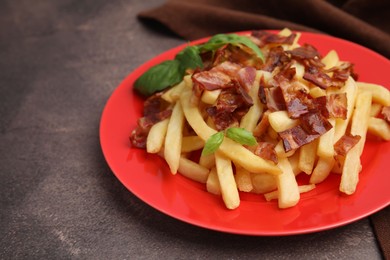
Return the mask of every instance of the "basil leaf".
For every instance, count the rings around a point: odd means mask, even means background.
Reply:
[[[145,96],[150,96],[156,92],[178,83],[183,79],[183,74],[180,69],[180,62],[177,60],[168,60],[152,67],[143,74],[136,80],[134,84],[134,88],[141,94]]]
[[[203,67],[203,63],[201,58],[199,54],[199,50],[197,46],[187,46],[187,47],[177,54],[175,58],[177,60],[180,62],[180,72],[181,70],[184,75],[186,69],[204,68]]]
[[[201,154],[203,156],[211,154],[215,152],[219,147],[223,141],[224,137],[224,133],[222,132],[218,132],[210,136],[206,142]]]
[[[232,128],[228,128],[226,132],[226,136],[231,139],[241,144],[246,145],[256,145],[257,143],[256,139],[255,138],[252,134],[252,133],[243,128],[233,127]]]
[[[240,44],[246,45],[248,47],[253,50],[257,57],[264,61],[264,57],[262,52],[258,46],[247,37],[246,36],[242,36],[235,34],[219,34],[212,36],[209,41],[199,47],[200,52],[211,51],[213,51],[226,44],[231,44],[235,45]]]

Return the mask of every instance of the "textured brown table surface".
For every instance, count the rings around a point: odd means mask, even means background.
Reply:
[[[134,196],[114,177],[104,160],[99,143],[98,129],[101,112],[109,96],[125,76],[142,63],[156,55],[184,42],[164,31],[147,27],[136,19],[136,14],[142,10],[161,4],[163,0],[143,1],[63,0],[41,1],[5,0],[0,2],[0,179],[1,186],[0,207],[0,259],[204,259],[236,259],[241,258],[254,259],[380,259],[381,255],[369,219],[364,219],[343,227],[313,234],[284,237],[250,237],[225,234],[198,228],[171,218],[153,209]]]

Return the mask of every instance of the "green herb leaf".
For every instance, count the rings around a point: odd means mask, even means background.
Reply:
[[[241,144],[246,145],[256,145],[257,143],[256,139],[255,138],[252,134],[252,133],[243,128],[233,127],[232,128],[228,128],[226,132],[226,136],[231,139]]]
[[[222,132],[218,132],[210,136],[206,142],[201,154],[203,156],[211,154],[215,152],[219,147],[223,141],[224,137],[224,133]]]
[[[200,52],[211,51],[213,51],[219,48],[224,45],[229,43],[234,45],[241,44],[245,45],[251,49],[253,50],[257,57],[264,61],[264,57],[262,52],[258,46],[251,40],[248,37],[235,34],[219,34],[212,36],[209,41],[199,47]]]
[[[145,96],[149,96],[153,94],[158,91],[162,90],[170,86],[172,86],[178,83],[183,79],[183,75],[180,69],[180,62],[177,60],[167,60],[157,65],[152,67],[139,77],[134,84],[135,89],[141,94]]]
[[[177,60],[180,62],[180,71],[184,74],[186,69],[204,68],[203,67],[203,63],[201,58],[199,54],[199,50],[197,46],[187,46],[187,47],[177,54],[175,58]]]
[[[214,51],[225,44],[231,44],[235,45],[240,44],[245,45],[254,51],[257,57],[258,57],[264,61],[263,54],[256,44],[251,41],[248,37],[235,34],[217,34],[211,38],[208,42],[198,46],[188,46],[176,55],[174,60],[165,61],[152,67],[137,79],[134,85],[135,89],[141,94],[145,96],[149,96],[168,87],[172,86],[178,83],[184,78],[185,70],[189,68],[194,69],[198,67],[203,69],[203,63],[199,53],[210,51]]]

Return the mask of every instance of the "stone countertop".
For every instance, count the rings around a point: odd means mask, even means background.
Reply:
[[[380,259],[381,255],[370,222],[367,218],[339,228],[312,234],[281,237],[255,237],[226,234],[200,228],[181,222],[155,210],[130,193],[114,176],[105,162],[100,148],[98,131],[101,114],[107,100],[114,90],[131,71],[152,57],[184,42],[161,28],[152,28],[137,21],[136,14],[140,11],[162,4],[162,0],[142,1],[64,0],[40,1],[6,0],[0,2],[0,180],[1,186],[0,209],[0,259],[222,259]]]

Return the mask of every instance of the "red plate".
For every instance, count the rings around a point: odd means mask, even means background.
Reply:
[[[388,159],[390,158],[390,142],[367,142],[362,157],[363,170],[360,174],[360,179],[356,193],[350,196],[342,194],[338,191],[340,175],[332,174],[314,190],[303,194],[297,206],[282,210],[277,207],[277,202],[266,202],[261,195],[240,193],[242,203],[237,210],[226,210],[221,198],[206,191],[205,186],[185,178],[179,174],[171,175],[165,162],[156,155],[148,154],[142,150],[131,148],[128,137],[141,114],[143,100],[132,92],[133,82],[150,67],[172,57],[186,45],[182,45],[166,52],[145,63],[129,75],[117,88],[107,102],[100,122],[100,141],[105,158],[113,172],[126,188],[146,203],[158,210],[170,216],[191,224],[214,230],[238,234],[269,236],[301,234],[334,228],[361,219],[385,207],[390,204],[390,179]],[[340,59],[353,62],[360,81],[375,83],[390,87],[390,63],[388,59],[368,49],[351,42],[328,36],[303,32],[299,43],[311,43],[324,55],[330,50],[334,49],[338,52]],[[206,40],[202,39],[192,43],[197,44]]]

